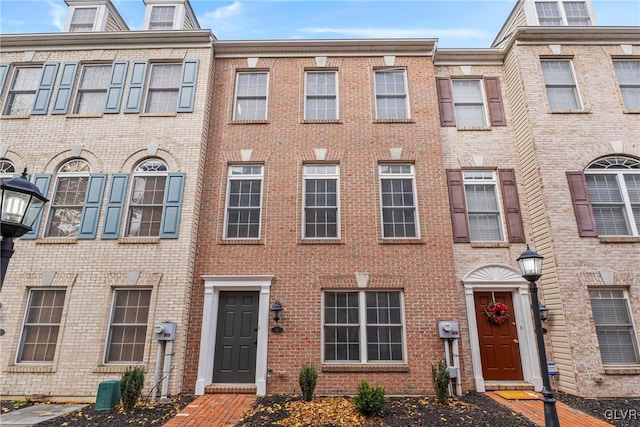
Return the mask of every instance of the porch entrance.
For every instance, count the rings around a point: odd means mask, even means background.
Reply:
[[[254,383],[256,371],[257,335],[259,300],[259,292],[247,291],[221,291],[219,298],[213,377],[213,383]]]
[[[474,292],[474,300],[478,333],[480,355],[484,380],[523,380],[522,366],[518,338],[515,314],[511,292]],[[490,323],[485,316],[484,309],[493,300],[504,304],[508,307],[509,319],[501,325]]]

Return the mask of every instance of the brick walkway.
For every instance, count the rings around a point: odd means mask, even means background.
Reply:
[[[540,400],[508,400],[501,397],[493,392],[487,392],[486,395],[491,398],[515,411],[520,413],[540,426],[544,426],[544,413],[543,402]],[[607,423],[568,406],[560,402],[556,401],[556,408],[561,427],[611,427],[611,424]]]
[[[239,421],[243,412],[250,409],[256,398],[256,395],[238,394],[206,394],[199,397],[184,409],[171,420],[165,424],[165,427],[188,427],[233,426]]]
[[[256,395],[238,394],[207,394],[197,398],[180,413],[166,424],[165,427],[200,427],[223,426],[233,426],[239,421],[243,412],[250,409],[256,398]],[[544,413],[542,400],[507,400],[492,392],[486,392],[487,396],[517,412],[522,414],[540,426],[544,426]],[[561,427],[611,427],[611,425],[570,407],[560,402],[555,402]]]

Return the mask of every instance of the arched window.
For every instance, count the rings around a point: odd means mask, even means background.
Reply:
[[[0,162],[0,183],[1,183],[14,177],[15,175],[15,167],[12,162],[6,159],[1,159]]]
[[[600,236],[638,236],[640,229],[640,160],[619,156],[611,156],[594,161],[585,169],[585,177],[597,229]]]
[[[149,159],[139,164],[136,168],[133,176],[127,223],[125,232],[125,236],[132,237],[136,236],[145,237],[152,237],[160,235],[163,210],[163,205],[165,197],[165,189],[167,182],[167,167],[165,163],[158,159]]]
[[[67,162],[59,169],[57,177],[55,190],[50,205],[50,210],[48,218],[48,225],[45,234],[46,237],[77,237],[81,221],[91,169],[89,164],[85,160],[79,159],[74,159]]]

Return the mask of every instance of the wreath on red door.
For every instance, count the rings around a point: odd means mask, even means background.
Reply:
[[[509,318],[508,309],[506,305],[498,302],[492,301],[484,308],[484,314],[487,319],[490,323],[498,325],[502,325]]]

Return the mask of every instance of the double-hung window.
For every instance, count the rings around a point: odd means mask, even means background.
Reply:
[[[80,225],[89,180],[90,166],[85,160],[75,159],[64,164],[59,170],[56,181],[56,188],[51,203],[47,230],[45,234],[48,237],[77,237]]]
[[[93,30],[96,16],[97,12],[97,8],[91,8],[83,7],[81,8],[74,8],[74,10],[69,28],[69,32],[90,32]]]
[[[151,299],[151,289],[116,289],[114,293],[106,350],[105,363],[130,363],[143,361]]]
[[[333,71],[326,72],[324,71],[307,71],[305,74],[305,120],[335,120],[338,118],[337,100],[337,72]]]
[[[303,173],[304,175],[304,213],[303,238],[339,238],[339,188],[338,184],[339,180],[339,169],[338,165],[305,165]]]
[[[591,26],[591,21],[586,2],[582,1],[567,1],[561,0],[560,2],[556,1],[536,1],[535,4],[539,25],[544,26],[560,26],[564,25],[573,26]]]
[[[146,113],[162,113],[175,112],[178,101],[178,97],[181,84],[182,68],[182,64],[152,64],[149,80],[147,98],[145,110]]]
[[[582,1],[563,1],[563,5],[566,19],[569,26],[591,26],[591,21],[587,7],[586,2]]]
[[[405,70],[392,69],[392,70],[376,70],[375,72],[376,118],[394,120],[405,119],[409,119],[408,97],[407,93],[406,74]]]
[[[234,115],[233,119],[237,121],[260,120],[266,120],[267,114],[268,72],[238,72],[236,78],[236,89]]]
[[[626,110],[631,111],[640,111],[640,60],[613,60],[614,67]]]
[[[609,157],[593,162],[585,171],[585,177],[597,229],[598,235],[625,236],[631,235],[636,236],[640,235],[640,162],[633,159],[621,157]]]
[[[636,336],[633,325],[628,300],[623,289],[590,289],[589,293],[602,362],[605,365],[619,365],[640,364],[640,358]]]
[[[165,163],[159,160],[147,160],[139,165],[136,169],[133,178],[128,214],[127,227],[125,235],[129,237],[155,237],[160,235],[167,180],[167,167]]]
[[[229,167],[227,189],[227,206],[225,218],[225,238],[230,239],[256,239],[260,237],[263,167],[259,165],[235,165]]]
[[[551,111],[574,110],[581,109],[578,92],[570,60],[542,60],[541,64],[549,103]]]
[[[14,72],[13,80],[8,92],[5,104],[4,115],[26,115],[30,114],[35,98],[36,92],[38,88],[42,73],[42,67],[17,67]]]
[[[455,114],[457,126],[462,128],[481,127],[487,126],[487,123],[484,104],[484,96],[480,79],[452,79],[452,89],[455,108]]]
[[[465,193],[468,216],[470,236],[472,242],[483,241],[487,242],[492,241],[504,241],[503,223],[500,204],[498,194],[498,189],[496,175],[494,171],[463,171]]]
[[[328,291],[323,293],[323,361],[329,363],[361,363],[404,362],[404,330],[402,293],[398,291]]]
[[[173,28],[174,19],[175,11],[175,6],[152,6],[149,24],[149,30],[169,30]]]
[[[557,1],[535,1],[536,10],[538,17],[539,25],[544,26],[559,26],[563,24],[563,21],[560,12],[559,6]]]
[[[110,84],[112,65],[93,65],[83,67],[82,73],[78,87],[75,106],[74,113],[79,114],[102,114],[105,108],[106,96]]]
[[[29,299],[25,316],[17,360],[19,362],[52,362],[54,358],[65,300],[65,289],[30,289],[29,294]]]
[[[387,165],[379,165],[380,191],[382,215],[382,230],[384,238],[414,238],[418,237],[418,229],[417,208],[415,192],[414,165],[398,164],[389,164]]]

